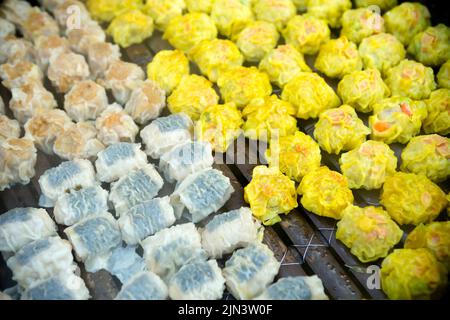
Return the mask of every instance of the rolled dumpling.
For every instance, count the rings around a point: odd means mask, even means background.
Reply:
[[[149,271],[145,271],[135,275],[135,276],[123,285],[115,300],[166,300],[168,297],[168,289],[165,283],[155,274]]]
[[[318,276],[314,275],[315,276],[302,276],[281,278],[275,283],[271,285],[259,296],[254,299],[256,300],[328,300],[328,298],[324,291],[324,288],[322,282]]]

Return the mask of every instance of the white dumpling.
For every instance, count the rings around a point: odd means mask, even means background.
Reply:
[[[108,197],[108,192],[99,186],[95,186],[93,187],[89,187],[78,190],[72,190],[68,193],[65,193],[58,198],[55,204],[54,210],[53,212],[57,223],[63,225],[70,226],[89,216],[98,214],[108,211],[107,199]]]
[[[66,53],[70,52],[70,46],[68,41],[66,38],[55,35],[45,36],[40,37],[35,40],[35,46],[37,53],[38,61],[40,66],[44,73],[46,72],[51,61],[53,61],[58,55],[62,53]]]
[[[19,87],[30,82],[35,81],[42,82],[43,78],[43,74],[40,68],[35,64],[31,62],[26,60],[21,59],[15,61],[11,63],[6,63],[0,66],[0,76],[3,80],[2,84],[7,88],[11,90],[11,89]]]
[[[178,113],[165,117],[161,117],[155,120],[141,131],[140,135],[146,147],[146,153],[156,159],[160,157],[174,147],[180,144],[190,141],[192,137],[193,127],[192,121],[185,113]]]
[[[0,19],[0,39],[2,40],[7,37],[15,35],[15,28],[14,24],[5,19],[1,18]]]
[[[172,277],[183,265],[197,261],[206,261],[207,255],[201,246],[201,237],[193,223],[188,223],[179,225],[160,231],[154,235],[145,239],[141,244],[144,250],[144,257],[146,261],[148,269],[157,274],[166,281]]]
[[[30,62],[36,63],[38,62],[38,58],[36,50],[31,42],[22,38],[17,38],[14,36],[7,36],[9,37],[0,40],[0,63],[7,63],[5,62],[13,63],[17,61],[26,60]]]
[[[234,191],[229,178],[223,175],[221,171],[214,169],[207,169],[190,175],[181,182],[176,188],[174,192],[171,196],[171,203],[174,208],[176,217],[179,218],[184,214],[186,218],[195,223],[199,222],[212,213],[220,209],[228,200]]]
[[[67,236],[73,247],[77,257],[81,261],[86,261],[86,259],[94,257],[94,256],[106,253],[121,243],[121,234],[117,222],[111,214],[107,213],[103,213],[101,214],[87,217],[76,224],[65,229],[64,232]]]
[[[73,189],[81,188],[85,188],[97,185],[99,185],[95,178],[95,172],[92,164],[89,160],[75,159],[77,160],[62,162],[59,166],[47,170],[39,179],[39,183],[42,194],[39,202],[41,206],[52,207],[58,198],[65,193]]]
[[[39,239],[56,235],[56,226],[53,220],[51,219],[46,210],[33,208],[17,208],[10,210],[0,216],[0,251],[11,252],[16,252],[25,245]]]
[[[62,273],[42,281],[36,282],[26,290],[24,292],[21,298],[23,300],[86,300],[90,298],[89,292],[83,280],[73,273]]]
[[[243,300],[252,299],[263,293],[267,286],[272,283],[279,270],[280,264],[275,258],[273,253],[266,245],[254,243],[245,248],[235,251],[231,258],[225,262],[225,267],[223,270],[223,274],[226,280],[226,284],[227,288],[236,299]]]
[[[18,121],[11,119],[4,115],[0,114],[0,144],[4,141],[8,140],[10,138],[19,138],[21,131]],[[0,100],[1,102],[1,97]]]
[[[74,262],[72,254],[72,247],[68,241],[56,236],[37,240],[26,245],[19,250],[14,256],[7,260],[7,264],[13,273],[13,278],[21,286],[25,288],[29,287],[32,283],[49,278],[55,274],[62,272],[74,272],[77,267]]]
[[[98,153],[98,157],[95,163],[97,171],[97,178],[103,182],[112,182],[129,173],[133,170],[141,168],[147,164],[147,155],[140,149],[141,145],[139,144],[121,142],[110,146]]]
[[[225,281],[216,260],[210,260],[208,261],[196,262],[185,265],[171,278],[169,285],[169,295],[171,299],[176,300],[218,300],[222,298],[225,287],[224,285]]]
[[[90,47],[94,44],[100,42],[105,42],[106,38],[106,34],[100,25],[95,21],[92,20],[82,21],[81,28],[67,28],[65,33],[72,49],[74,51],[80,54],[87,55]]]
[[[121,56],[120,49],[118,45],[113,44],[105,42],[98,42],[91,45],[88,49],[88,63],[90,67],[92,74],[94,78],[99,78],[104,77],[106,71],[113,62],[117,60],[120,60]]]
[[[315,275],[313,276],[302,276],[282,278],[275,283],[271,285],[259,296],[254,299],[256,300],[328,300],[327,296],[324,292],[324,288],[321,279]]]
[[[61,93],[65,93],[69,91],[75,84],[81,81],[88,79],[90,75],[90,71],[87,63],[84,56],[70,52],[63,52],[54,59],[50,63],[47,74],[48,78],[52,83],[56,90]]]
[[[145,271],[135,275],[133,278],[123,285],[115,300],[166,300],[168,296],[168,289],[164,282],[155,274],[149,271]]]
[[[6,19],[12,22],[17,25],[18,24],[22,24],[29,16],[34,10],[32,6],[27,1],[19,0],[5,0],[2,4],[2,12]]]
[[[212,167],[214,160],[210,143],[198,141],[190,141],[180,145],[178,145],[168,152],[162,155],[160,159],[159,166],[168,182],[179,182],[185,179],[189,175],[202,170]]]
[[[225,254],[231,253],[238,248],[247,246],[250,244],[258,241],[258,236],[261,225],[253,216],[252,211],[248,208],[243,207],[239,209],[216,215],[206,224],[205,228],[201,230],[202,241],[202,245],[211,258],[220,258]]]

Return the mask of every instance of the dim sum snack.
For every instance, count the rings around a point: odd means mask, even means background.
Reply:
[[[104,42],[96,42],[89,46],[87,54],[87,59],[91,72],[92,76],[97,79],[99,78],[103,78],[110,65],[115,61],[121,59],[121,54],[119,46],[110,43]]]
[[[56,235],[56,226],[54,222],[44,209],[28,208],[14,208],[0,215],[0,251],[5,252],[16,252],[26,245],[36,240]]]
[[[423,122],[423,128],[426,133],[438,133],[442,135],[448,135],[450,132],[450,115],[448,111],[448,107],[450,102],[450,89],[439,89],[432,92],[429,99],[425,100],[428,112],[428,116]]]
[[[423,175],[418,175],[411,173],[396,172],[393,176],[387,178],[382,190],[380,203],[385,207],[391,217],[399,224],[411,224],[416,225],[433,221],[447,206],[446,194],[435,184]]]
[[[77,23],[83,24],[92,21],[88,10],[83,2],[75,0],[55,0],[57,1],[50,0],[46,1],[44,0],[42,6],[52,13],[56,20],[61,30],[65,31],[65,30],[76,27]],[[77,13],[75,18],[73,13]],[[46,5],[46,3],[51,3],[50,5]]]
[[[347,105],[342,105],[341,107],[324,111],[319,116],[319,121],[315,124],[314,137],[318,142],[321,148],[329,153],[339,154],[342,151],[348,151],[356,148],[361,144],[366,141],[366,136],[371,132],[369,128],[365,126],[362,120],[358,118],[358,116],[353,108]]]
[[[166,300],[168,297],[168,289],[166,285],[157,275],[152,272],[148,271],[144,271],[137,274],[131,279],[123,285],[120,291],[115,298],[115,300]]]
[[[146,147],[145,152],[153,158],[157,159],[177,145],[182,144],[192,139],[193,131],[193,124],[191,119],[184,113],[179,113],[177,114],[173,114],[166,117],[161,117],[156,119],[142,130],[140,134],[142,140]]]
[[[126,11],[140,9],[142,5],[142,1],[136,0],[89,0],[85,3],[92,17],[97,20],[103,22],[109,22],[115,17]]]
[[[151,80],[146,80],[134,88],[128,101],[125,106],[124,111],[131,115],[137,124],[145,125],[151,120],[157,118],[161,114],[162,110],[165,106],[165,100],[166,96],[164,90],[161,89],[159,85]]]
[[[318,18],[310,14],[305,14],[303,15],[297,15],[288,21],[287,25],[283,32],[283,35],[287,44],[294,46],[300,53],[311,55],[317,53],[321,45],[330,40],[330,30],[326,21]]]
[[[305,276],[289,277],[281,278],[275,283],[270,285],[262,294],[255,298],[255,300],[328,300],[328,298],[324,291],[323,284],[319,277],[315,276]]]
[[[13,35],[4,38],[0,38],[0,63],[11,63],[13,64],[25,60],[34,63],[38,63],[38,58],[37,54],[36,49],[31,42],[22,38],[17,38]]]
[[[69,91],[75,84],[81,81],[89,79],[90,74],[89,67],[84,57],[81,55],[70,52],[68,53],[63,53],[57,56],[52,62],[49,66],[47,74],[50,80],[57,91],[61,93],[65,93]]]
[[[10,138],[0,143],[0,192],[18,183],[25,185],[29,183],[31,178],[35,175],[35,167],[37,156],[37,151],[32,140],[24,138]]]
[[[425,135],[412,138],[408,144],[403,150],[401,155],[402,163],[401,167],[402,171],[425,175],[429,179],[435,182],[445,181],[450,175],[450,139],[434,134],[431,135]]]
[[[342,22],[341,36],[347,37],[349,41],[358,44],[365,38],[375,34],[381,33],[385,31],[384,25],[384,21],[379,12],[377,12],[368,8],[358,8],[360,9],[349,10],[345,12],[342,16]]]
[[[388,10],[397,5],[397,0],[355,0],[355,3],[356,7],[360,8],[362,7],[377,6],[383,11],[384,11]]]
[[[244,200],[249,203],[254,216],[266,225],[272,225],[281,221],[280,214],[287,214],[293,209],[297,207],[297,198],[295,190],[295,183],[286,176],[281,173],[278,168],[274,167],[258,166],[253,169],[252,180],[244,189]]]
[[[366,113],[373,111],[373,104],[384,98],[386,98],[390,95],[390,91],[386,84],[384,83],[380,73],[377,69],[370,68],[362,71],[355,71],[344,76],[338,85],[337,91],[344,104],[350,105],[358,111]]]
[[[269,284],[273,282],[274,278],[278,273],[280,265],[273,253],[266,245],[258,243],[253,243],[245,248],[237,250],[230,259],[226,261],[225,266],[223,270],[223,274],[226,280],[226,284],[227,288],[236,299],[243,300],[253,299],[263,293]]]
[[[89,120],[95,120],[108,106],[108,99],[105,88],[91,80],[84,80],[86,81],[81,81],[75,84],[65,96],[64,103],[64,108],[71,119],[77,122]]]
[[[11,119],[4,115],[0,115],[0,144],[7,140],[11,138],[19,138],[21,134],[21,129],[18,121]]]
[[[387,212],[380,207],[369,206],[364,208],[350,205],[342,213],[342,218],[337,224],[336,238],[344,243],[359,260],[364,263],[378,260],[387,256],[389,252],[402,238],[403,232],[391,218]]]
[[[50,63],[61,54],[70,52],[70,45],[67,39],[59,36],[60,35],[52,35],[50,36],[41,36],[35,40],[35,45],[37,56],[38,61],[42,71],[46,72]]]
[[[440,88],[443,88],[450,89],[450,59],[449,59],[441,66],[438,73],[437,74],[437,81]]]
[[[107,201],[108,197],[108,192],[99,186],[94,186],[76,190],[70,190],[70,192],[62,194],[57,200],[55,204],[53,214],[54,212],[55,221],[59,224],[67,226],[70,226],[91,215],[97,215],[107,211],[108,209]]]
[[[307,9],[308,13],[315,17],[326,20],[331,28],[339,28],[341,25],[341,18],[344,12],[352,8],[352,4],[350,0],[307,0]]]
[[[94,21],[90,20],[83,23],[80,28],[75,28],[67,29],[65,33],[70,44],[72,50],[76,52],[84,55],[88,54],[89,49],[93,44],[101,42],[105,42],[106,38],[106,34],[100,25]]]
[[[35,41],[42,36],[59,36],[59,28],[56,20],[52,17],[46,12],[41,10],[34,6],[29,14],[19,26],[19,28],[26,39]]]
[[[6,19],[0,18],[0,39],[4,40],[5,39],[11,36],[14,36],[16,32],[15,25]]]
[[[418,61],[428,66],[439,66],[449,59],[450,59],[450,28],[443,24],[439,24],[434,27],[429,27],[422,32],[415,35],[408,47],[408,53],[412,54]]]
[[[19,1],[13,0],[7,0],[2,2],[2,12],[5,18],[10,21],[17,25],[22,24],[26,19],[35,9],[26,1],[18,0]]]
[[[214,212],[216,212],[227,202],[234,190],[228,177],[224,176],[222,172],[216,169],[208,168],[189,175],[180,183],[176,187],[174,192],[171,196],[170,202],[174,209],[176,218],[180,219],[183,214],[189,221],[196,223],[204,219]]]
[[[133,120],[131,116],[126,113],[121,106],[116,103],[114,103],[106,108],[95,121],[95,125],[98,133],[97,138],[105,145],[110,145],[121,142],[134,142],[135,138],[139,131],[138,127]]]
[[[396,96],[394,97],[381,100],[373,105],[374,113],[373,115],[369,117],[369,125],[372,131],[372,139],[382,141],[388,144],[396,142],[402,143],[406,143],[413,137],[419,134],[422,122],[427,116],[427,109],[425,103],[422,101],[415,101],[405,97]]]
[[[43,78],[43,74],[39,67],[35,64],[29,61],[25,60],[17,60],[12,63],[6,63],[0,66],[0,76],[3,80],[2,83],[6,88],[10,89],[16,88],[33,81],[42,82]]]
[[[347,206],[352,205],[354,199],[346,177],[335,171],[331,170],[323,166],[306,174],[303,178],[297,190],[298,193],[301,197],[301,203],[304,208],[318,215],[332,218],[338,220],[342,218],[342,213]]]
[[[225,286],[224,287],[225,280],[222,275],[221,270],[215,260],[210,260],[205,262],[194,262],[183,266],[172,278],[169,283],[169,295],[172,300],[218,300],[222,297]]]
[[[250,5],[243,2],[239,0],[214,0],[211,11],[211,17],[217,27],[219,33],[223,36],[229,38],[237,34],[248,24],[254,20],[254,16]]]
[[[196,139],[210,143],[214,151],[225,153],[230,145],[241,135],[241,127],[243,123],[241,112],[236,107],[235,103],[227,103],[223,105],[213,105],[208,107],[203,111],[195,125],[195,135]]]
[[[143,167],[148,163],[146,154],[140,149],[141,145],[131,143],[121,142],[109,146],[105,149],[99,152],[97,160],[95,161],[95,165],[97,172],[97,178],[102,182],[112,182],[117,180],[126,174],[132,171]]]
[[[252,212],[249,208],[241,207],[240,209],[234,210],[214,216],[201,231],[202,241],[202,246],[210,257],[219,259],[226,254],[232,253],[235,249],[247,246],[251,244],[259,241],[259,234],[261,227],[260,223],[252,216]]]
[[[340,99],[331,87],[318,74],[309,72],[301,72],[284,86],[281,96],[282,99],[291,103],[297,108],[297,117],[302,119],[317,118],[322,111],[329,109],[338,107],[341,103]]]
[[[123,240],[130,245],[134,245],[139,243],[146,238],[153,235],[157,232],[171,226],[175,221],[174,211],[170,203],[169,197],[165,197],[161,198],[157,198],[140,203],[134,206],[130,209],[118,219],[118,224],[121,231]]]
[[[385,292],[389,299],[396,300],[428,299],[437,298],[444,293],[447,285],[447,272],[445,266],[438,261],[431,251],[427,249],[422,248],[418,249],[397,249],[383,261],[381,269],[381,283],[383,291]]]
[[[146,14],[153,18],[155,25],[158,30],[162,31],[166,30],[169,23],[173,18],[181,16],[186,8],[185,0],[147,0],[142,10]]]
[[[179,113],[181,112],[187,115],[194,121],[198,120],[205,108],[216,105],[219,102],[219,98],[216,92],[212,87],[213,83],[201,76],[193,74],[191,75],[183,76],[178,85],[167,99],[168,107],[171,113]]]
[[[185,3],[188,11],[192,13],[193,12],[202,12],[208,14],[210,14],[214,0],[184,0]]]
[[[275,25],[280,32],[286,25],[289,20],[296,15],[297,10],[294,4],[291,0],[261,0],[259,1],[255,1],[253,8],[254,14],[255,12],[256,19],[269,22]]]
[[[163,180],[152,164],[146,164],[146,165],[138,169],[132,171],[123,176],[116,182],[112,183],[109,199],[114,205],[116,215],[121,216],[137,204],[148,201],[155,197],[163,186],[164,182]]]
[[[134,44],[140,43],[151,36],[153,34],[154,24],[153,20],[150,16],[146,15],[139,10],[129,10],[118,15],[112,20],[107,29],[107,33],[112,37],[114,42],[124,48],[126,48]]]

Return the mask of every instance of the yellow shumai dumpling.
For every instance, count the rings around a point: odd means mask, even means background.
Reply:
[[[176,88],[168,98],[168,107],[171,113],[178,113],[182,112],[186,114],[194,121],[199,119],[200,115],[206,107],[216,105],[220,99],[213,88],[212,89],[213,84],[205,78],[201,76],[192,74],[192,75],[184,76]]]
[[[230,38],[235,35],[239,33],[246,25],[254,20],[254,16],[250,5],[244,3],[240,0],[214,0],[211,11],[211,18],[215,23],[220,34],[223,36]]]
[[[419,34],[415,35],[408,47],[408,53],[412,54],[418,61],[428,66],[438,66],[442,64],[450,58],[450,28],[443,24],[440,24],[434,27],[429,27]]]
[[[290,44],[302,53],[311,55],[316,53],[320,48],[321,45],[327,42],[330,38],[330,30],[325,20],[320,19],[308,14],[298,15],[289,20],[286,27],[283,32],[283,36],[287,44]]]
[[[345,36],[341,36],[340,38],[331,40],[321,46],[315,62],[315,67],[320,71],[329,77],[334,78],[340,78],[352,72],[362,70],[362,61],[359,55],[358,50],[356,45],[348,40]]]
[[[392,35],[387,33],[380,33],[363,39],[359,47],[359,53],[365,68],[376,68],[383,74],[392,67],[394,67],[404,59],[406,55],[406,51],[401,42]]]
[[[302,12],[306,11],[307,7],[307,1],[309,0],[292,0],[292,1],[296,7],[298,11]]]
[[[402,238],[403,232],[398,226],[390,217],[388,213],[381,207],[370,206],[362,208],[356,206],[350,205],[342,212],[342,219],[337,224],[336,239],[342,241],[361,262],[365,263],[378,260],[387,256],[389,252]]]
[[[311,70],[305,62],[303,55],[291,45],[287,44],[288,45],[281,45],[267,53],[261,61],[258,68],[269,75],[270,81],[278,86],[278,87],[283,88],[285,84],[301,72],[310,72]]]
[[[373,111],[373,104],[384,98],[388,97],[390,95],[390,91],[386,84],[384,83],[380,73],[377,69],[370,68],[362,71],[356,71],[344,76],[340,82],[339,82],[337,91],[344,104],[348,104],[357,110],[357,111],[366,113]]]
[[[272,23],[281,31],[285,26],[290,19],[296,15],[296,8],[294,4],[291,0],[260,0],[255,2],[253,9],[256,16],[256,19],[266,21]]]
[[[163,38],[167,40],[174,47],[187,53],[196,45],[200,43],[203,40],[211,40],[217,38],[217,30],[215,24],[209,16],[203,13],[190,13],[176,17],[170,20],[168,25],[164,33]]]
[[[253,21],[246,26],[239,34],[234,37],[234,40],[247,61],[254,62],[258,62],[271,50],[276,47],[279,39],[279,34],[274,24],[264,21]]]
[[[185,3],[189,12],[202,12],[208,14],[210,14],[214,0],[184,0]]]
[[[297,130],[293,135],[284,136],[279,138],[279,141],[275,141],[271,143],[270,147],[266,152],[266,157],[268,162],[271,167],[278,167],[280,171],[293,180],[300,182],[306,174],[320,167],[321,159],[321,155],[319,145],[309,136]]]
[[[352,192],[349,188],[347,180],[344,176],[337,172],[331,170],[327,167],[323,166],[306,174],[303,178],[297,190],[298,194],[302,196],[301,203],[304,208],[318,215],[332,218],[338,220],[342,218],[342,212],[347,206],[352,205],[354,200]]]
[[[373,6],[377,6],[379,8],[383,11],[384,11],[388,10],[397,5],[397,0],[355,0],[355,4],[357,8]]]
[[[302,119],[317,118],[321,112],[327,109],[338,107],[340,104],[340,100],[334,91],[325,81],[325,80],[315,73],[301,72],[284,86],[282,93],[282,99],[291,103],[297,108],[297,117]]]
[[[428,112],[428,116],[423,122],[423,128],[426,133],[438,133],[442,135],[446,135],[450,134],[450,89],[439,89],[432,92],[429,99],[425,100]]]
[[[374,34],[378,34],[384,32],[384,21],[379,12],[365,8],[361,8],[359,9],[349,10],[344,13],[341,21],[342,23],[341,36],[345,36],[351,41],[358,44],[365,38],[370,36]]]
[[[241,133],[241,127],[243,123],[241,112],[236,107],[234,103],[228,103],[221,105],[215,105],[207,107],[200,116],[195,126],[195,134],[197,139],[211,143],[212,147],[214,151],[223,153],[226,152],[229,146]]]
[[[297,200],[297,196],[294,182],[280,172],[277,168],[273,167],[269,168],[265,166],[257,166],[253,169],[252,180],[244,189],[244,200],[249,203],[254,216],[268,226],[272,225],[281,221],[279,214],[288,214],[290,211],[298,206]]]
[[[375,140],[382,141],[388,144],[397,142],[405,144],[413,137],[419,134],[422,122],[427,116],[427,111],[426,104],[422,101],[415,101],[405,97],[394,97],[383,99],[373,105],[374,113],[373,115],[369,117],[369,126],[372,132],[371,138]]]
[[[450,89],[450,60],[447,60],[440,68],[438,73],[437,75],[437,79],[439,87],[442,88]]]
[[[173,91],[185,75],[189,75],[190,69],[188,60],[181,50],[162,50],[157,53],[147,67],[147,73],[148,79],[152,80],[158,83],[168,94]]]
[[[413,173],[396,172],[393,176],[388,177],[385,182],[382,190],[380,203],[384,206],[392,218],[399,224],[412,224],[417,225],[421,223],[427,223],[432,221],[437,218],[441,211],[446,208],[447,204],[446,194],[435,184],[423,175],[417,175]]]
[[[384,16],[386,30],[395,36],[399,41],[405,45],[408,45],[414,36],[418,33],[426,29],[430,24],[430,14],[427,8],[423,5],[417,2],[412,3],[410,2],[406,2],[397,6],[386,12]]]
[[[154,19],[155,25],[158,30],[164,31],[171,19],[182,15],[186,5],[184,0],[146,0],[144,5],[143,11]]]
[[[406,172],[410,172],[427,176],[431,181],[438,182],[445,181],[450,175],[450,139],[435,134],[429,135],[419,136],[412,138],[408,144],[403,150],[401,156],[402,161],[401,170]]]
[[[367,190],[377,189],[380,188],[388,177],[393,175],[396,171],[397,165],[397,158],[389,146],[381,142],[369,140],[363,143],[357,148],[343,154],[342,155],[339,161],[343,175],[348,179],[349,188],[356,189],[363,188]]]
[[[192,49],[189,54],[192,61],[196,63],[203,75],[207,76],[210,81],[217,82],[220,72],[226,69],[237,66],[242,66],[244,58],[236,44],[229,40],[221,39],[214,39],[212,40],[205,40],[201,42]]]
[[[131,10],[137,10],[141,9],[142,4],[142,0],[87,0],[86,5],[89,12],[92,17],[96,20],[103,22],[109,22],[115,17],[121,14],[126,11]]]
[[[226,103],[234,102],[238,108],[242,108],[249,104],[252,99],[259,98],[263,98],[271,95],[272,89],[268,75],[260,71],[255,67],[248,67],[237,66],[223,71],[220,75],[217,83],[222,97]]]
[[[342,105],[341,107],[327,110],[323,112],[319,115],[319,121],[315,124],[314,136],[322,149],[329,153],[338,154],[342,151],[348,151],[356,148],[361,144],[366,141],[366,136],[370,133],[370,129],[364,125],[363,121],[359,119],[354,109],[350,106],[346,105]]]
[[[435,254],[436,258],[446,266],[447,270],[450,270],[450,221],[444,221],[442,222],[433,222],[426,225],[420,224],[409,234],[405,242],[405,248],[413,249],[422,248],[426,248],[430,250]]]
[[[445,266],[439,262],[431,251],[424,248],[418,249],[397,249],[387,257],[384,260],[381,267],[381,279],[382,289],[391,300],[420,300],[438,298],[445,290],[447,286],[447,272]]]
[[[244,134],[248,138],[256,140],[269,141],[273,138],[286,136],[293,134],[297,129],[297,120],[293,116],[296,112],[295,108],[288,102],[279,99],[275,94],[271,96],[252,100],[242,111],[243,116],[246,120],[243,126]]]
[[[416,61],[405,59],[396,66],[388,70],[386,74],[386,83],[391,91],[392,95],[406,96],[416,100],[425,99],[429,97],[431,93],[436,87],[433,70]]]
[[[112,36],[115,43],[125,48],[133,44],[137,44],[148,38],[152,35],[154,27],[152,18],[144,14],[138,10],[134,10],[130,11],[127,11],[114,18],[107,29],[107,33]]]
[[[350,0],[307,0],[307,9],[308,13],[314,16],[327,21],[331,28],[339,28],[341,25],[341,18],[343,13],[351,8],[352,4]]]

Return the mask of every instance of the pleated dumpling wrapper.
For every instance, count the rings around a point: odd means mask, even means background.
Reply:
[[[0,251],[5,252],[16,252],[27,244],[39,239],[57,235],[56,234],[56,225],[44,209],[28,208],[15,208],[0,215]]]
[[[64,108],[71,119],[77,122],[89,120],[95,120],[108,106],[108,99],[105,88],[91,80],[87,80],[76,83],[65,96],[64,103]]]
[[[141,145],[123,142],[120,143],[114,144],[99,152],[97,160],[95,161],[95,165],[97,172],[97,178],[103,182],[112,182],[117,180],[133,170],[141,168],[147,164],[147,155],[140,149]]]
[[[169,295],[172,300],[217,300],[221,299],[225,288],[224,284],[225,280],[222,275],[221,269],[219,268],[216,260],[204,261],[190,263],[183,266],[171,279],[169,283]]]
[[[434,27],[429,27],[424,31],[414,36],[414,37],[408,47],[408,52],[414,56],[418,61],[428,66],[439,66],[449,59],[450,59],[450,28],[443,24],[439,24]]]
[[[281,97],[282,99],[291,103],[297,108],[297,117],[302,119],[317,118],[321,112],[327,109],[338,107],[341,103],[340,99],[331,87],[316,73],[305,72],[301,72],[287,83],[283,89]]]
[[[178,219],[184,216],[189,220],[196,223],[204,219],[211,214],[218,211],[228,200],[234,191],[229,178],[223,175],[221,171],[210,168],[192,174],[185,178],[176,188],[174,192],[171,196],[171,203],[174,209],[175,215]]]
[[[230,211],[214,216],[201,231],[202,241],[202,246],[211,258],[220,258],[225,254],[231,253],[238,248],[247,246],[254,242],[258,242],[261,228],[261,224],[253,217],[252,212],[249,208],[242,207],[239,209]]]
[[[341,36],[345,36],[351,41],[358,44],[365,38],[374,34],[384,32],[384,21],[380,13],[375,11],[368,8],[358,8],[360,9],[349,10],[344,13],[341,21],[342,23]]]
[[[318,215],[332,218],[337,220],[341,219],[343,210],[349,205],[353,204],[354,199],[352,192],[349,187],[347,179],[342,175],[323,166],[308,173],[304,176],[299,186],[297,191],[301,198],[301,203],[304,207],[306,209]]]
[[[439,89],[432,92],[429,99],[425,100],[427,107],[428,114],[427,118],[423,122],[423,128],[426,133],[437,133],[441,135],[446,135],[450,134],[450,115],[449,111],[450,99],[450,89]]]
[[[146,0],[142,11],[153,18],[155,23],[156,28],[161,31],[164,31],[167,27],[169,23],[173,18],[181,16],[186,8],[185,0]]]
[[[43,74],[39,67],[35,64],[27,60],[19,59],[17,61],[0,65],[0,76],[3,80],[2,83],[6,88],[11,89],[19,87],[27,83],[34,81],[42,82],[43,78]]]
[[[178,114],[173,114],[166,117],[162,117],[158,118],[145,127],[140,134],[143,142],[146,147],[146,153],[155,159],[159,158],[165,153],[171,150],[173,147],[191,140],[194,130],[192,121],[189,116],[183,113],[176,113]]]
[[[155,274],[149,271],[144,271],[137,274],[131,279],[128,282],[124,283],[120,291],[115,298],[115,300],[166,300],[168,297],[168,289],[165,283]]]
[[[386,209],[391,217],[399,224],[410,224],[417,225],[421,223],[427,223],[436,219],[441,212],[445,209],[448,204],[445,193],[435,184],[423,175],[418,175],[411,173],[398,172],[386,179],[381,195],[380,202]]]
[[[152,80],[159,84],[160,86],[166,93],[168,95],[177,87],[183,76],[189,75],[190,68],[188,60],[182,51],[178,50],[161,50],[154,56],[152,61],[147,66],[147,73],[148,79]]]
[[[63,53],[56,57],[49,66],[48,70],[47,75],[49,79],[58,92],[63,93],[67,93],[76,83],[80,81],[87,80],[90,76],[90,72],[89,67],[85,59],[82,55],[71,52]]]
[[[21,129],[18,121],[13,119],[11,119],[4,115],[0,114],[0,144],[5,141],[11,138],[18,139],[21,133]]]
[[[106,34],[102,27],[97,22],[90,19],[88,19],[82,23],[79,28],[69,28],[64,32],[70,44],[72,50],[83,55],[87,55],[91,46],[97,43],[106,41]]]
[[[437,79],[439,87],[442,88],[450,89],[450,59],[449,59],[441,66],[437,74]]]
[[[87,55],[88,62],[92,75],[96,79],[103,78],[105,75],[105,73],[113,62],[121,59],[121,52],[119,46],[108,42],[95,42],[89,47]]]
[[[434,182],[441,182],[447,180],[450,175],[450,139],[436,134],[428,135],[414,137],[403,150],[401,155],[402,161],[401,167],[402,171],[425,175],[428,178]]]
[[[309,136],[299,131],[297,131],[292,135],[280,137],[278,141],[272,141],[265,155],[268,162],[271,167],[276,167],[289,178],[295,181],[300,182],[304,175],[311,171],[320,167],[321,159],[321,155],[319,145]]]
[[[70,45],[67,39],[58,35],[52,35],[48,36],[41,36],[35,40],[35,45],[38,63],[44,73],[48,70],[48,67],[51,61],[53,61],[59,54],[64,53],[70,52]]]
[[[279,270],[280,264],[274,256],[274,254],[265,244],[257,243],[253,243],[246,247],[235,251],[230,259],[226,261],[225,266],[223,270],[223,274],[226,280],[226,285],[233,297],[239,300],[247,300],[255,298],[264,292],[268,285],[272,283]]]
[[[367,190],[377,189],[381,187],[385,181],[387,177],[391,176],[396,172],[397,164],[397,158],[392,150],[385,143],[371,140],[365,142],[358,147],[342,155],[339,161],[343,175],[347,178],[350,188],[355,189],[363,188]]]
[[[347,151],[356,148],[364,142],[366,141],[366,136],[370,133],[370,129],[364,125],[363,121],[360,119],[353,108],[347,105],[342,105],[341,107],[324,111],[319,116],[319,121],[315,124],[314,136],[321,148],[329,153],[338,154],[342,151]]]
[[[324,288],[322,282],[318,276],[314,275],[309,277],[305,276],[287,277],[279,279],[277,282],[271,285],[259,296],[254,299],[256,300],[328,300],[328,298],[324,291]]]
[[[256,19],[272,23],[276,26],[279,31],[283,30],[289,20],[296,15],[297,10],[294,4],[291,0],[260,0],[258,1],[254,1],[253,8],[254,14],[255,12]]]
[[[209,14],[211,11],[212,5],[214,1],[215,0],[184,0],[185,3],[188,11],[191,12],[203,12]]]
[[[115,17],[109,25],[107,32],[113,39],[115,43],[124,48],[126,48],[134,44],[138,44],[142,42],[153,34],[154,24],[153,19],[139,10],[129,10]]]
[[[318,18],[326,20],[329,25],[333,28],[337,28],[341,27],[341,18],[344,12],[352,8],[352,2],[349,0],[307,0],[307,9],[308,13]]]
[[[439,262],[430,250],[423,248],[418,249],[397,249],[384,260],[381,267],[381,283],[383,291],[385,292],[389,299],[396,300],[409,300],[416,299],[420,300],[438,298],[444,293],[447,286],[447,271],[444,265]]]
[[[118,181],[112,183],[109,199],[114,205],[116,215],[119,216],[126,212],[134,206],[140,203],[153,199],[163,187],[164,181],[158,172],[152,164],[147,164],[142,167],[135,169],[120,177]]]
[[[76,159],[77,160],[62,162],[59,166],[49,169],[43,173],[39,179],[39,183],[42,193],[39,202],[41,206],[52,207],[61,195],[62,195],[68,191],[75,189],[90,187],[98,185],[98,183],[95,178],[95,173],[94,168],[90,161],[86,160]]]
[[[254,20],[254,16],[252,10],[251,5],[239,0],[214,0],[211,11],[211,17],[217,27],[219,33],[223,36],[230,38],[234,35],[238,34],[245,26]]]
[[[342,212],[342,218],[337,224],[336,238],[344,243],[359,260],[364,263],[374,261],[387,256],[389,252],[402,238],[403,232],[391,218],[387,212],[381,207],[376,207],[370,206],[363,208],[351,205]]]
[[[68,241],[64,240],[57,236],[52,237],[43,238],[30,243],[21,248],[16,254],[7,260],[7,264],[13,273],[13,278],[21,287],[26,288],[33,284],[35,281],[43,280],[61,272],[74,272],[77,267],[74,262],[72,251],[72,247]]]
[[[86,4],[88,10],[92,17],[97,20],[103,22],[108,22],[118,15],[128,10],[139,9],[141,5],[141,1],[137,0],[88,0]]]

